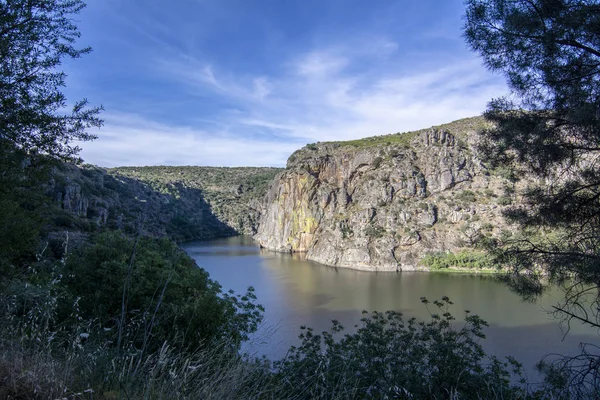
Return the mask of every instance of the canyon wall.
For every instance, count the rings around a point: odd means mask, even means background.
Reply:
[[[46,185],[45,193],[53,199],[55,207],[49,211],[51,219],[50,229],[55,231],[92,232],[105,228],[122,230],[129,234],[141,233],[152,236],[168,236],[175,240],[208,239],[243,234],[251,235],[257,232],[262,200],[269,184],[281,169],[271,168],[173,167],[129,167],[106,169],[88,165],[80,167],[63,163],[53,172],[51,181]]]
[[[487,123],[481,118],[471,118],[420,131],[375,137],[352,141],[311,144],[294,153],[290,158],[286,169],[278,175],[270,187],[264,201],[256,240],[265,248],[282,252],[303,252],[307,258],[327,265],[373,271],[392,271],[424,269],[418,262],[427,254],[473,248],[482,237],[510,233],[511,228],[502,217],[502,210],[516,200],[517,184],[503,171],[488,169],[476,152],[477,131]]]

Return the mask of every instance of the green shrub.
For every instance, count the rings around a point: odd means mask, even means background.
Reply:
[[[506,166],[498,166],[492,169],[492,174],[503,178],[511,182],[517,182],[519,179],[514,169],[511,168]]]
[[[476,195],[473,191],[469,190],[464,190],[456,194],[455,198],[460,201],[469,202],[474,202],[478,199]]]
[[[489,198],[496,197],[498,197],[497,196],[493,190],[489,189],[485,189],[484,191],[484,195]]]
[[[95,320],[105,328],[115,330],[122,319],[139,320],[151,325],[153,342],[160,343],[168,339],[193,348],[219,338],[226,337],[238,344],[256,329],[262,315],[262,307],[254,304],[255,298],[252,287],[245,296],[236,296],[232,293],[222,293],[220,285],[209,279],[207,272],[197,267],[192,259],[167,238],[155,239],[143,236],[135,240],[117,232],[106,232],[94,236],[91,243],[77,250],[68,257],[65,269],[64,289],[68,294],[59,313],[61,319],[67,320],[72,302],[79,298],[79,305],[82,318]],[[128,332],[132,335],[138,335],[134,342],[144,340],[142,332]],[[126,298],[126,310],[121,309]]]
[[[481,228],[483,230],[489,232],[493,230],[494,229],[494,225],[490,223],[484,223]]]
[[[512,204],[512,198],[509,196],[505,196],[507,195],[497,198],[497,204],[504,206]]]
[[[382,227],[378,225],[374,224],[370,224],[365,228],[364,233],[366,236],[374,239],[383,237],[385,233],[385,229]]]
[[[493,263],[491,256],[486,253],[471,251],[461,251],[457,253],[452,253],[440,252],[427,254],[421,261],[422,264],[427,267],[435,270],[451,268],[452,267],[464,269],[491,269],[499,267]]]
[[[460,329],[453,327],[454,318],[447,309],[452,304],[448,298],[433,303],[438,309],[431,313],[430,322],[420,322],[413,318],[405,321],[402,314],[394,311],[366,313],[356,333],[348,334],[338,339],[344,328],[335,320],[330,331],[317,334],[310,328],[303,328],[300,347],[292,347],[285,359],[275,363],[275,370],[284,387],[286,398],[326,399],[333,398],[372,398],[437,399],[454,398],[469,399],[496,398],[500,394],[506,398],[516,398],[524,395],[524,390],[511,385],[511,370],[520,375],[520,365],[510,357],[507,362],[502,362],[493,356],[486,356],[479,340],[485,337],[482,329],[488,324],[477,316],[466,312],[465,322]],[[421,299],[428,307],[429,301]]]
[[[383,160],[382,157],[379,156],[374,159],[372,164],[374,169],[375,169],[379,168]]]

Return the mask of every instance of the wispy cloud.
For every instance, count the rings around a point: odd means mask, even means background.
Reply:
[[[403,41],[396,41],[379,29],[381,22],[351,35],[316,35],[289,49],[285,41],[273,44],[274,54],[266,47],[258,47],[256,60],[236,56],[238,52],[248,55],[247,48],[238,46],[228,52],[202,41],[210,37],[204,27],[200,34],[179,14],[167,19],[186,21],[182,32],[164,25],[153,27],[151,23],[159,14],[142,10],[141,24],[132,29],[153,44],[141,53],[145,58],[136,62],[145,68],[138,74],[151,81],[136,81],[136,97],[124,92],[125,103],[118,108],[130,113],[108,115],[97,142],[83,144],[85,161],[102,165],[139,164],[263,165],[282,165],[294,150],[310,142],[354,139],[369,136],[414,130],[480,114],[490,99],[505,94],[507,90],[502,79],[487,72],[478,59],[461,45],[455,53],[445,50],[448,43],[462,42],[461,37],[448,36],[450,29],[444,25],[430,27],[437,33],[428,36],[421,31],[423,40],[440,43],[425,48],[410,44],[413,37],[401,36]],[[220,11],[215,21],[226,16]],[[135,102],[126,102],[128,94]],[[153,54],[148,48],[158,49]]]
[[[307,77],[309,79],[321,79],[338,73],[346,66],[349,61],[342,57],[335,57],[325,51],[316,51],[305,55],[297,62],[295,66],[299,75]]]
[[[190,127],[175,127],[153,122],[138,115],[129,114],[105,115],[106,126],[101,130],[97,141],[85,144],[82,156],[88,162],[109,167],[117,166],[166,165],[240,166],[283,166],[288,156],[297,148],[299,144],[242,138],[225,132],[209,132]]]

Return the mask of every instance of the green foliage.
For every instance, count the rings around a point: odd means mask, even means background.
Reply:
[[[100,108],[86,108],[87,100],[76,102],[70,114],[61,114],[67,103],[61,89],[65,84],[65,73],[58,70],[64,58],[77,58],[91,51],[91,48],[76,49],[73,43],[81,36],[72,18],[85,6],[81,0],[16,0],[0,2],[0,63],[3,67],[0,71],[0,139],[30,154],[44,154],[52,157],[71,160],[76,159],[79,148],[70,144],[74,141],[91,140],[95,137],[88,133],[87,128],[100,126],[103,122],[97,118]]]
[[[385,232],[386,232],[384,228],[379,225],[372,223],[371,222],[364,230],[364,234],[368,237],[374,239],[380,238],[384,236]]]
[[[510,207],[506,213],[509,221],[519,225],[522,232],[537,232],[532,236],[517,235],[490,241],[489,251],[496,255],[498,262],[510,268],[511,274],[505,279],[521,294],[530,297],[541,293],[548,284],[556,284],[562,287],[566,295],[556,309],[567,320],[580,320],[596,329],[600,327],[598,308],[600,300],[600,167],[596,161],[600,150],[600,23],[600,5],[597,1],[577,0],[552,1],[542,0],[468,0],[466,4],[465,37],[470,47],[481,54],[489,69],[504,74],[513,95],[511,99],[494,99],[484,116],[495,125],[482,132],[485,139],[482,148],[489,162],[495,167],[511,169],[516,165],[537,175],[539,184],[529,188],[523,194],[523,201]],[[600,355],[596,354],[584,363],[570,363],[570,370],[564,369],[572,388],[582,383],[581,377],[589,377],[594,382],[590,388],[597,396],[600,377]],[[509,197],[501,197],[498,204],[509,204]]]
[[[237,344],[246,338],[248,333],[253,332],[261,318],[262,307],[254,304],[255,298],[252,287],[243,297],[229,293],[223,294],[219,284],[209,279],[208,274],[196,266],[194,262],[170,240],[144,237],[133,239],[117,232],[106,232],[94,236],[89,244],[81,247],[68,257],[65,268],[65,289],[71,296],[64,301],[60,316],[66,319],[69,313],[69,305],[78,298],[81,318],[96,320],[104,328],[116,330],[119,320],[125,318],[130,319],[153,320],[152,337],[156,344],[168,339],[172,343],[176,342],[183,346],[197,348],[200,344],[226,337]],[[123,313],[123,300],[126,304],[125,316]]]
[[[24,151],[17,149],[10,143],[0,139],[0,202],[0,281],[22,274],[26,268],[26,264],[35,260],[35,255],[38,250],[39,237],[47,218],[47,199],[43,194],[42,186],[48,179],[48,169],[53,165],[44,157],[28,157]]]
[[[497,198],[497,203],[500,205],[504,206],[511,205],[513,202],[512,198],[509,196],[504,195],[502,196]]]
[[[34,261],[40,234],[48,212],[48,201],[43,198],[40,186],[48,182],[48,174],[56,159],[77,160],[78,147],[72,145],[73,141],[91,140],[95,137],[87,132],[87,128],[100,126],[102,121],[97,118],[99,108],[86,108],[86,100],[75,103],[71,114],[65,114],[66,100],[61,90],[65,83],[65,74],[58,69],[64,58],[77,58],[91,50],[89,48],[77,49],[73,45],[80,33],[73,21],[74,16],[85,6],[80,0],[16,0],[0,2],[0,98],[0,205],[0,280],[23,274],[28,264]]]
[[[33,260],[37,249],[40,222],[39,217],[28,212],[16,201],[8,198],[0,199],[0,282],[21,273],[21,266],[27,262]]]
[[[465,190],[458,192],[455,196],[456,200],[472,203],[477,201],[477,196],[473,191],[469,190]]]
[[[67,253],[61,260],[46,259],[32,266],[33,273],[26,281],[17,279],[0,283],[0,398],[136,398],[203,398],[209,395],[224,398],[243,398],[247,395],[266,393],[271,378],[268,370],[260,364],[247,361],[237,354],[239,342],[260,318],[259,307],[254,305],[252,289],[246,296],[222,295],[218,286],[173,244],[165,240],[140,239],[136,246],[120,233],[105,233],[94,238],[93,243],[76,251],[89,257],[82,267],[80,255]],[[134,260],[129,281],[121,264],[128,264]],[[123,299],[126,311],[121,311]]]
[[[494,229],[494,225],[488,222],[482,224],[481,229],[484,231],[490,232]]]
[[[412,140],[418,135],[418,132],[409,132],[405,133],[398,133],[389,135],[385,135],[369,137],[361,139],[347,141],[341,142],[326,142],[329,143],[338,143],[341,145],[353,147],[358,148],[364,148],[380,146],[399,145],[404,146],[409,145]]]
[[[492,356],[486,356],[478,340],[485,338],[483,328],[488,324],[477,316],[466,313],[464,324],[454,327],[454,317],[449,313],[450,300],[445,298],[432,304],[436,307],[429,322],[420,322],[413,318],[405,321],[402,314],[394,311],[366,313],[355,333],[347,334],[340,338],[343,328],[337,321],[333,321],[331,331],[317,334],[310,328],[303,328],[300,347],[292,347],[284,360],[275,363],[276,374],[284,383],[286,397],[303,399],[324,398],[459,398],[468,399],[525,397],[525,391],[510,384],[511,370],[519,374],[520,366],[513,359],[503,362]],[[428,307],[429,301],[421,299]]]
[[[469,251],[465,250],[457,253],[449,253],[443,252],[428,254],[420,261],[425,266],[434,270],[453,268],[474,270],[487,269],[498,269],[499,265],[495,263],[493,257],[484,252]]]
[[[515,169],[508,166],[501,166],[497,165],[491,170],[492,174],[500,177],[514,183],[518,181],[519,179],[515,170]]]
[[[373,168],[376,169],[380,166],[383,160],[382,157],[378,156],[379,157],[374,158],[373,163]]]
[[[487,196],[485,197],[490,198],[497,197],[497,196],[493,190],[489,189],[485,189],[484,192],[484,196]]]

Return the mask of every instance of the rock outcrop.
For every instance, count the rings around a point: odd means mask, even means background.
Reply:
[[[309,145],[291,155],[286,170],[278,175],[267,193],[256,239],[265,248],[283,252],[305,252],[307,258],[327,265],[374,271],[420,270],[419,261],[426,253],[457,250],[470,247],[483,236],[497,235],[509,228],[501,215],[501,210],[515,199],[515,183],[501,176],[501,171],[488,170],[478,156],[475,145],[477,130],[486,122],[481,118],[472,118],[416,132],[383,136],[347,142],[323,143]]]
[[[91,166],[79,167],[67,164],[63,164],[54,171],[52,180],[47,184],[46,193],[55,200],[56,209],[52,211],[53,222],[49,230],[86,233],[105,228],[122,230],[131,234],[141,233],[153,236],[169,236],[175,240],[208,239],[235,235],[256,233],[261,205],[269,183],[280,169],[270,168],[169,167],[138,167],[107,169]]]

